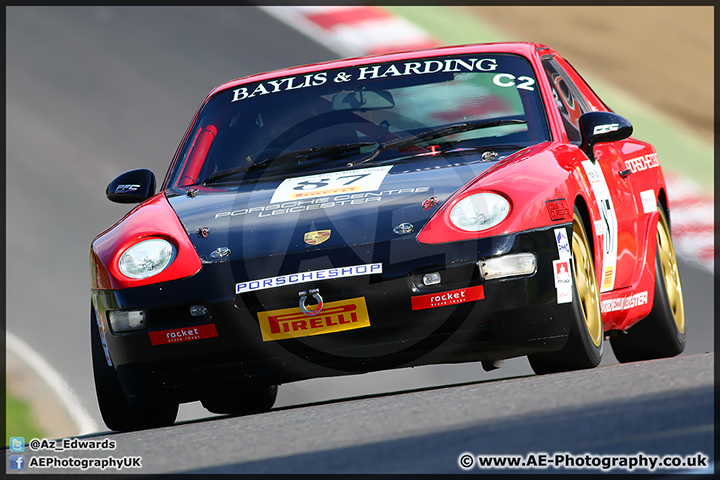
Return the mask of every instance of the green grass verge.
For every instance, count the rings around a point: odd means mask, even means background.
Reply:
[[[6,394],[6,435],[5,442],[7,447],[10,437],[24,437],[26,442],[34,438],[46,438],[45,434],[35,423],[29,404],[20,399],[9,394]]]
[[[713,145],[697,136],[691,131],[665,115],[621,92],[616,86],[612,86],[584,72],[580,72],[600,97],[617,113],[629,119],[634,127],[634,137],[654,145],[664,169],[694,181],[708,192],[713,192],[714,166],[714,154]],[[513,41],[517,39],[482,22],[472,15],[464,14],[462,10],[439,6],[382,6],[387,10],[408,20],[424,30],[443,44],[452,45]]]

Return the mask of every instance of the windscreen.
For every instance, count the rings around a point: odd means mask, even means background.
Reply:
[[[450,156],[457,152],[480,151],[496,146],[518,149],[550,139],[549,131],[533,69],[524,57],[506,54],[468,55],[424,58],[326,70],[246,84],[218,92],[204,106],[183,146],[168,183],[170,187],[212,183],[253,181],[325,171],[423,160],[429,155]]]

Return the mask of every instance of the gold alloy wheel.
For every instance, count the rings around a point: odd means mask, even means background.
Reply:
[[[576,213],[573,218],[572,247],[573,266],[578,297],[589,336],[595,346],[601,346],[603,333],[601,313],[600,311],[598,287],[593,265],[592,255],[589,249],[587,239],[579,218]]]
[[[661,210],[659,217],[657,228],[657,234],[658,254],[662,271],[655,274],[657,275],[661,274],[664,282],[670,308],[672,312],[677,329],[681,335],[685,330],[684,307],[681,284],[679,274],[676,255],[665,216]]]

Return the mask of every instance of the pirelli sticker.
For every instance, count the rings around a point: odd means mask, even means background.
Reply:
[[[303,313],[299,307],[276,310],[257,313],[263,341],[271,341],[317,335],[362,328],[371,326],[364,297],[359,297],[346,300],[324,303],[320,314],[309,316]]]
[[[363,169],[339,171],[301,177],[288,178],[283,181],[274,192],[271,203],[283,202],[295,200],[308,199],[343,194],[347,194],[379,190],[382,182],[392,166],[383,166]]]

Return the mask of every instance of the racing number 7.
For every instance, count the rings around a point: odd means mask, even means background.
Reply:
[[[352,178],[354,179],[350,181],[343,184],[343,186],[345,186],[355,182],[361,179],[362,178],[369,176],[370,175],[366,173],[364,174],[351,175],[340,177],[338,177],[338,180],[348,178]]]
[[[328,178],[324,178],[314,182],[308,181],[298,182],[297,186],[294,187],[293,190],[310,190],[327,187],[333,179]],[[353,179],[343,183],[338,186],[346,186],[351,184],[369,175],[367,174],[348,175],[336,178],[335,181],[339,181],[343,179]]]

